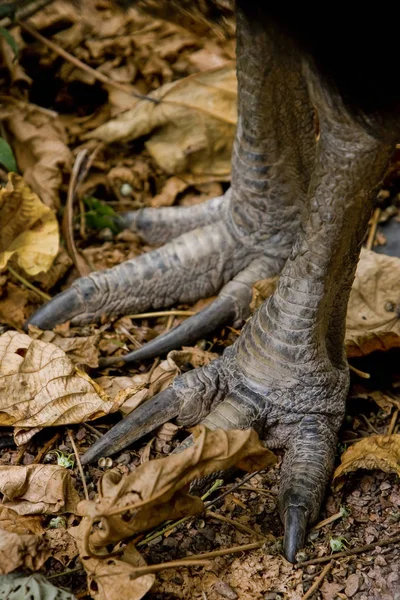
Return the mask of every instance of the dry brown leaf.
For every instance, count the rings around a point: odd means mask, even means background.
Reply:
[[[253,312],[270,296],[274,293],[277,286],[279,280],[279,276],[273,277],[257,281],[253,285],[253,290],[252,300],[250,306],[251,313]]]
[[[50,551],[45,541],[41,536],[35,535],[21,535],[0,529],[0,574],[5,575],[17,569],[27,569],[35,571],[40,569],[50,555]]]
[[[0,425],[32,428],[77,423],[96,418],[115,411],[128,395],[123,390],[112,402],[101,388],[85,373],[76,368],[70,358],[60,349],[53,344],[33,339],[26,335],[10,331],[0,336]]]
[[[38,283],[40,288],[46,291],[51,289],[67,272],[73,264],[71,259],[64,248],[60,247],[57,255],[50,269],[45,273],[41,273],[31,278],[35,283]]]
[[[59,119],[39,111],[32,105],[27,105],[25,112],[20,106],[10,108],[5,115],[3,120],[10,134],[10,142],[15,154],[17,162],[26,182],[46,206],[56,209],[61,205],[59,195],[63,172],[69,172],[71,168],[71,153],[66,144],[67,138],[63,125]]]
[[[21,515],[75,513],[77,505],[80,499],[70,474],[67,469],[56,465],[46,465],[36,464],[25,466],[0,466],[0,493],[4,495],[3,502],[4,507],[11,509]]]
[[[13,510],[10,509],[3,505],[0,505],[0,529],[21,535],[31,534],[42,535],[44,532],[41,522],[41,516],[22,516]]]
[[[78,550],[75,538],[70,534],[69,530],[62,528],[58,528],[54,529],[48,529],[45,533],[45,538],[50,549],[52,558],[58,560],[66,568],[72,560],[78,555]]]
[[[165,84],[150,95],[154,98],[162,101],[158,104],[140,101],[136,103],[135,107],[89,133],[85,137],[100,139],[106,142],[126,141],[153,134],[146,144],[149,151],[160,167],[170,174],[186,174],[194,176],[213,176],[219,179],[230,177],[231,151],[236,123],[236,97],[237,85],[234,63],[225,66],[205,72],[195,74],[172,83]]]
[[[7,285],[1,289],[0,308],[0,322],[15,328],[22,328],[28,316],[29,312],[28,303],[31,302],[37,301],[38,297],[34,292],[7,281]]]
[[[30,337],[36,340],[40,340],[46,343],[52,343],[63,351],[71,360],[75,365],[86,365],[92,368],[98,367],[98,360],[99,354],[97,346],[101,335],[96,335],[85,337],[66,337],[52,331],[43,331],[34,326],[29,325],[29,333]]]
[[[346,324],[346,350],[349,357],[363,356],[377,350],[386,350],[396,347],[400,347],[400,321],[399,316],[395,310],[400,304],[400,259],[377,253],[363,249],[350,296]]]
[[[58,223],[54,212],[42,203],[38,196],[34,193],[21,177],[15,173],[9,173],[7,186],[0,190],[0,270],[6,266],[11,257],[15,257],[18,264],[28,275],[35,275],[50,268],[58,252],[59,242]]]
[[[151,398],[158,393],[166,389],[180,372],[180,367],[185,364],[189,363],[195,368],[206,365],[218,356],[216,353],[207,352],[196,347],[183,347],[182,350],[174,350],[168,353],[166,360],[162,361],[151,374],[150,381],[147,373],[135,375],[131,378],[123,377],[114,378],[106,377],[96,378],[96,382],[104,388],[111,395],[117,392],[118,388],[123,389],[128,397],[120,409],[123,414],[127,414],[136,408],[145,401]]]
[[[400,433],[387,436],[383,435],[373,435],[365,438],[351,446],[341,455],[341,463],[334,473],[334,485],[335,489],[340,489],[344,484],[345,480],[344,475],[359,469],[365,469],[370,470],[379,469],[385,472],[395,472],[400,477]]]
[[[69,530],[76,540],[80,554],[80,559],[88,577],[88,589],[91,596],[97,600],[119,600],[127,598],[131,600],[141,600],[151,588],[155,580],[155,575],[149,574],[134,578],[135,567],[145,566],[146,564],[142,556],[136,549],[133,543],[129,543],[118,558],[110,557],[104,550],[104,558],[100,555],[95,558],[87,556],[84,540],[86,533],[85,529],[86,523],[82,522],[79,526]]]
[[[203,426],[199,426],[194,429],[195,443],[184,451],[164,458],[151,461],[139,466],[134,472],[124,476],[118,470],[111,470],[105,473],[99,484],[99,497],[94,501],[82,501],[77,510],[85,517],[88,538],[85,543],[87,552],[121,541],[137,533],[151,529],[167,519],[175,519],[198,513],[204,507],[201,499],[188,493],[189,483],[217,471],[225,470],[235,465],[250,472],[272,465],[276,462],[275,456],[263,446],[254,430],[211,431]],[[91,524],[101,520],[102,528],[91,531]]]

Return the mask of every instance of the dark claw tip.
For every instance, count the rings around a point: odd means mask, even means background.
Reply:
[[[54,298],[40,308],[28,319],[24,325],[24,330],[27,331],[30,324],[38,327],[43,330],[52,330],[56,325],[61,324],[84,312],[85,308],[82,300],[74,288],[70,288],[54,297]]]
[[[305,507],[299,506],[289,506],[285,512],[284,525],[285,530],[283,543],[284,555],[287,560],[292,563],[296,563],[296,555],[304,546],[306,533],[308,522],[308,512]]]

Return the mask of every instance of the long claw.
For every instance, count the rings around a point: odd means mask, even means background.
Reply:
[[[168,388],[140,406],[113,427],[103,436],[81,457],[81,462],[85,464],[93,462],[104,456],[110,456],[123,449],[166,422],[178,415],[180,406],[180,401],[176,393],[172,388]]]
[[[179,348],[184,345],[190,345],[198,341],[200,337],[203,337],[228,322],[231,322],[237,314],[237,308],[235,300],[229,296],[223,296],[217,298],[213,303],[197,314],[189,318],[183,323],[177,327],[159,336],[142,347],[123,356],[105,358],[100,360],[100,368],[107,367],[122,362],[126,364],[138,361],[148,360],[157,357],[174,349]]]
[[[74,287],[60,293],[51,300],[36,311],[27,321],[24,325],[24,329],[27,330],[29,324],[34,325],[43,330],[52,329],[57,325],[65,322],[82,313],[85,309],[85,305],[84,300]]]
[[[308,522],[308,513],[303,506],[290,506],[286,511],[284,519],[284,535],[283,548],[284,554],[287,560],[292,563],[296,563],[296,555],[304,546]]]
[[[303,417],[289,443],[282,467],[280,495],[279,500],[281,517],[285,527],[284,544],[284,554],[288,561],[295,562],[297,553],[304,545],[308,523],[315,521],[318,516],[329,478],[333,469],[336,440],[336,435],[332,426],[332,422],[322,415],[308,415]]]

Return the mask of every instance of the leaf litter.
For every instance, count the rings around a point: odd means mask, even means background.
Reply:
[[[17,166],[20,174],[0,172],[3,184],[0,214],[0,247],[3,271],[0,276],[0,326],[18,330],[41,301],[40,292],[55,294],[77,276],[66,250],[58,245],[59,207],[64,206],[73,157],[83,149],[98,150],[90,172],[77,191],[78,206],[72,223],[76,247],[97,268],[106,268],[149,249],[132,232],[110,233],[103,215],[148,206],[189,205],[222,193],[229,178],[230,154],[236,118],[233,37],[223,38],[212,29],[201,36],[192,22],[189,29],[132,11],[116,15],[107,0],[84,2],[80,10],[61,0],[36,13],[30,22],[43,34],[109,78],[110,84],[100,83],[91,74],[62,59],[50,48],[28,42],[17,26],[12,30],[20,48],[18,60],[10,60],[9,49],[1,49],[8,74],[0,113],[7,142],[14,156],[3,167]],[[18,442],[26,444],[25,450],[3,450],[0,456],[3,501],[0,528],[13,537],[14,558],[8,555],[3,568],[40,568],[50,575],[81,566],[87,571],[89,596],[101,598],[129,597],[134,581],[136,598],[171,593],[179,598],[201,598],[204,589],[208,599],[266,597],[300,598],[314,576],[311,567],[295,570],[270,550],[254,550],[237,558],[215,557],[212,570],[183,567],[158,574],[156,595],[149,592],[156,577],[150,573],[133,578],[145,561],[155,564],[249,541],[246,534],[226,523],[210,521],[206,515],[195,516],[137,551],[135,542],[121,542],[121,514],[140,537],[154,522],[203,506],[181,487],[164,504],[152,503],[150,494],[144,505],[127,511],[122,488],[131,501],[140,476],[151,482],[161,453],[176,447],[182,434],[172,423],[163,428],[146,448],[147,462],[139,467],[143,446],[118,457],[111,472],[106,465],[85,469],[91,496],[87,509],[102,510],[103,530],[96,521],[87,534],[86,517],[78,515],[77,503],[81,490],[76,469],[67,470],[46,462],[56,459],[48,453],[43,464],[31,464],[45,443],[48,427],[81,422],[121,410],[127,412],[166,387],[178,373],[208,362],[236,337],[227,327],[193,348],[170,353],[166,359],[125,372],[85,373],[97,367],[99,356],[129,351],[164,331],[168,320],[162,318],[124,319],[124,327],[107,322],[96,327],[62,328],[54,332],[2,332],[0,366],[13,383],[6,385],[0,374],[1,425],[14,428]],[[336,475],[350,515],[320,529],[306,551],[329,554],[329,538],[345,538],[352,547],[395,534],[400,501],[400,489],[394,474],[398,472],[398,370],[390,371],[385,387],[378,390],[374,357],[399,347],[399,259],[363,250],[352,292],[347,319],[346,345],[348,356],[361,370],[367,358],[371,381],[353,379],[350,410],[340,441],[347,447]],[[275,497],[279,472],[273,467],[223,499],[218,511],[234,522],[246,524],[255,531],[280,535]],[[362,600],[388,595],[397,583],[391,566],[400,562],[396,547],[387,562],[377,549],[361,563],[338,561],[320,590],[324,599],[354,588],[355,577],[363,583],[352,597]],[[71,597],[37,574],[25,580],[2,578],[0,590],[14,598],[29,585],[34,597]],[[76,430],[77,442],[82,451],[108,427],[103,420]],[[36,221],[12,212],[23,199],[34,216],[52,224],[45,236],[34,239]],[[274,290],[275,281],[256,284],[253,309]],[[337,514],[342,497],[331,491],[324,505],[324,517]],[[397,219],[395,163],[391,168],[389,200]],[[67,455],[73,451],[63,429],[56,450]],[[58,581],[82,595],[82,587],[67,574]],[[117,555],[112,557],[100,544],[110,532]],[[58,529],[50,529],[49,517],[63,513],[67,519]],[[133,98],[132,92],[164,99],[161,105]],[[13,235],[3,232],[6,214],[13,215]],[[90,217],[85,224],[85,198],[93,198]],[[54,357],[55,370],[48,369],[39,355]],[[99,557],[86,557],[87,536]],[[113,501],[123,513],[107,515]],[[29,377],[24,371],[28,364],[36,365]],[[48,385],[55,375],[62,387]],[[69,391],[80,390],[73,403]],[[126,86],[126,92],[113,85],[113,81]],[[168,478],[168,465],[159,473]],[[34,286],[28,289],[18,276]],[[41,84],[51,79],[55,87]]]

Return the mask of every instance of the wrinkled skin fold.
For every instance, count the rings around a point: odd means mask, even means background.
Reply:
[[[180,302],[191,303],[202,297],[219,294],[216,304],[203,315],[188,321],[146,354],[146,347],[125,357],[126,362],[149,357],[204,334],[227,319],[238,322],[248,316],[252,285],[256,280],[280,274],[278,286],[245,326],[239,339],[211,364],[178,377],[170,388],[137,409],[96,443],[82,458],[85,463],[113,454],[173,417],[185,428],[201,421],[211,428],[255,428],[269,447],[285,449],[279,500],[280,514],[285,527],[284,554],[292,563],[304,543],[307,525],[317,518],[334,462],[337,434],[344,415],[349,375],[344,349],[345,314],[361,245],[377,190],[395,146],[395,137],[384,118],[369,121],[367,126],[351,112],[333,88],[326,85],[311,59],[302,53],[286,30],[267,18],[253,6],[252,10],[237,2],[237,42],[239,95],[239,116],[232,161],[232,186],[225,196],[193,208],[147,209],[120,217],[122,222],[154,244],[168,242],[154,251],[112,269],[79,280],[36,313],[29,322],[46,329],[69,319],[75,324],[95,321],[102,316],[162,308]],[[315,134],[314,107],[317,111],[320,131],[318,141]]]

